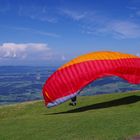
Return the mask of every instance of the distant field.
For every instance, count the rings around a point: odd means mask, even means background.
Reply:
[[[55,71],[56,67],[40,67],[22,66],[3,66],[5,67],[0,66],[0,105],[7,104],[17,103],[19,102],[30,101],[35,100],[42,99],[41,93],[42,87],[47,78]]]
[[[69,101],[63,104],[54,108],[50,109],[45,108],[43,102],[41,101],[30,102],[0,107],[0,140],[72,140],[127,140],[132,138],[132,137],[140,135],[140,92],[131,93],[109,94],[104,95],[92,96],[78,97],[78,104],[75,108],[68,105]]]

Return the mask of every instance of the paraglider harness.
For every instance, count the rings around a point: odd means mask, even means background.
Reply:
[[[69,103],[69,105],[74,106],[76,106],[77,102],[77,96],[82,90],[81,88],[77,93],[77,95],[71,98],[71,103]]]
[[[77,96],[73,96],[75,97],[71,98],[71,103],[68,105],[75,106],[76,106],[77,100]]]

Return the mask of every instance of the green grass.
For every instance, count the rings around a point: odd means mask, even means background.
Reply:
[[[125,140],[130,138],[133,136],[140,134],[140,92],[133,92],[131,93],[111,94],[105,95],[82,97],[78,97],[78,105],[75,107],[68,106],[68,102],[60,105],[54,108],[48,109],[45,107],[42,101],[38,101],[0,107],[0,140],[71,140],[69,139],[76,140]]]

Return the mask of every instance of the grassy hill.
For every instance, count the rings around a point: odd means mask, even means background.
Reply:
[[[69,106],[67,102],[56,107],[55,108],[47,109],[44,105],[42,101],[28,102],[14,105],[4,106],[0,106],[0,140],[71,140],[69,139],[76,140],[125,140],[132,139],[132,137],[140,135],[140,92],[132,92],[130,93],[110,94],[106,95],[90,96],[78,97],[78,105],[75,107]]]

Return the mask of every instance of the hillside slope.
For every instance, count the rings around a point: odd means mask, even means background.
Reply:
[[[54,108],[50,109],[45,108],[43,102],[39,101],[23,103],[15,105],[7,106],[0,106],[0,140],[61,140],[70,140],[68,139],[77,140],[123,140],[128,139],[136,135],[140,135],[140,92],[133,92],[131,93],[110,94],[106,95],[91,96],[79,97],[78,100],[78,104],[75,108],[68,105],[68,102]]]

